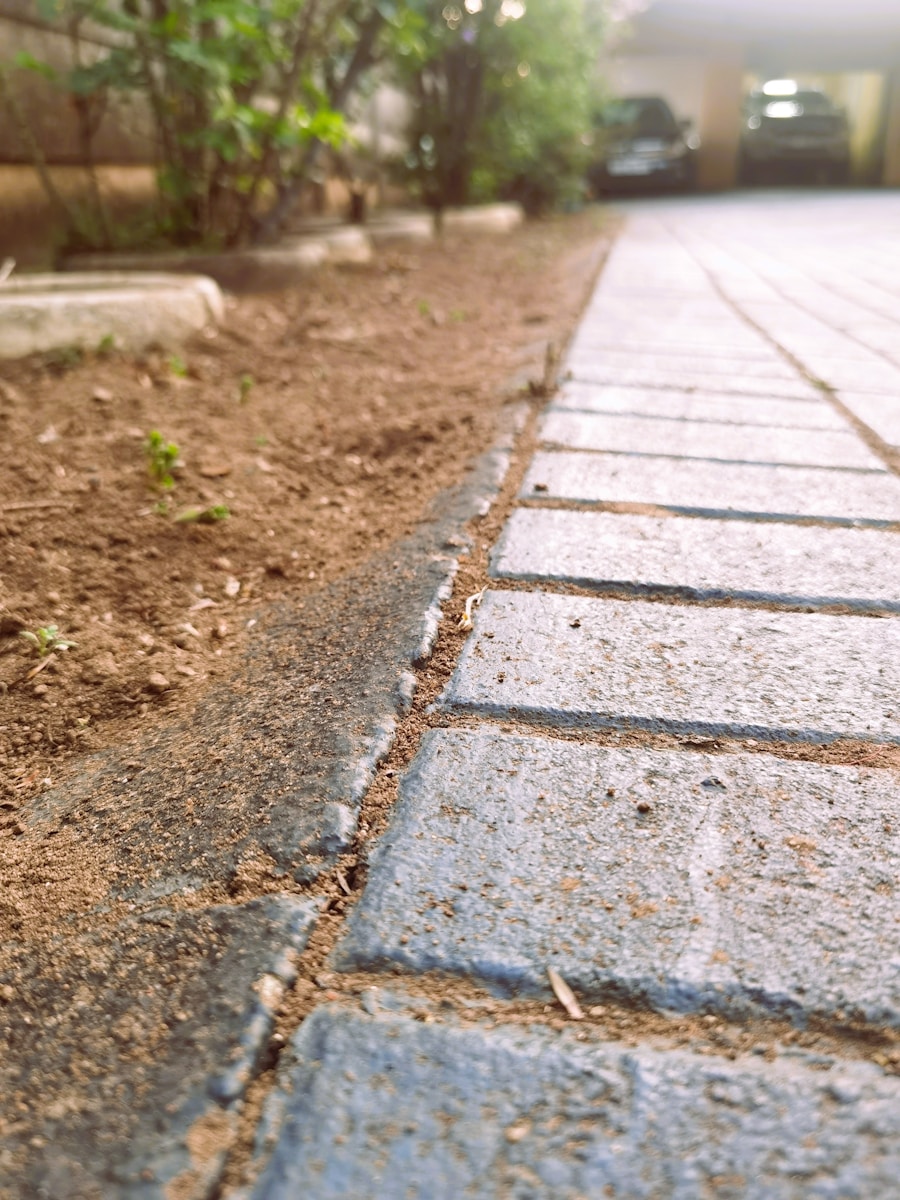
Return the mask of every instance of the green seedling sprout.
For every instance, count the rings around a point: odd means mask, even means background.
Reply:
[[[98,343],[96,353],[102,357],[109,357],[117,350],[118,346],[117,339],[111,332],[102,337]]]
[[[188,508],[177,514],[174,518],[175,523],[187,523],[210,524],[226,520],[230,517],[230,511],[226,505],[212,505],[203,509],[196,507]]]
[[[166,490],[171,489],[174,485],[173,471],[179,464],[177,445],[173,442],[166,442],[159,430],[151,430],[144,443],[144,448],[149,472],[154,484]]]
[[[247,401],[255,383],[253,376],[247,373],[241,375],[239,382],[239,402],[243,404]]]
[[[171,373],[179,378],[186,378],[188,374],[188,367],[185,361],[177,355],[173,355],[169,358],[168,363]]]
[[[77,643],[61,635],[56,625],[49,625],[45,627],[39,627],[36,631],[24,630],[20,632],[20,636],[31,644],[40,658],[44,658],[51,653],[65,650],[77,646]]]

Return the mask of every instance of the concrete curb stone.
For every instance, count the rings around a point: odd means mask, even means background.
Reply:
[[[47,1104],[28,1134],[42,1147],[32,1155],[21,1195],[64,1197],[111,1195],[124,1200],[170,1200],[173,1195],[209,1195],[237,1131],[235,1110],[268,1047],[281,998],[296,976],[295,958],[304,950],[318,911],[316,902],[275,895],[243,904],[175,912],[167,908],[146,911],[111,929],[80,936],[61,931],[60,952],[82,962],[81,972],[63,974],[32,958],[24,942],[20,968],[5,980],[16,996],[1,1009],[11,1043],[31,1039],[33,1070],[47,1073]],[[83,985],[100,989],[102,1005],[89,1019],[102,1020],[104,1032],[92,1042],[96,1056],[87,1065],[78,1059],[79,1025],[88,1018],[78,997]],[[83,1078],[91,1105],[68,1109],[65,1083],[74,1076]],[[165,995],[148,985],[146,963],[155,959],[167,966]],[[0,1066],[4,1094],[16,1092],[15,1075],[5,1079],[5,1066],[15,1069],[11,1054]],[[30,1024],[20,1019],[27,1014],[41,1016]]]
[[[108,273],[88,272],[75,275],[39,274],[14,277],[0,285],[0,360],[72,346],[94,349],[110,337],[119,347],[140,351],[154,344],[179,345],[190,335],[224,319],[223,299],[215,281],[199,275],[145,274],[124,270]]]

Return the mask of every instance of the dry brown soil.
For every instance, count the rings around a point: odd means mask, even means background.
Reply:
[[[213,676],[227,676],[239,659],[254,608],[311,594],[415,527],[429,498],[460,478],[468,462],[491,442],[499,409],[510,396],[509,378],[572,327],[598,240],[598,217],[539,223],[502,239],[481,238],[382,254],[373,266],[322,272],[307,289],[229,300],[225,328],[198,339],[177,356],[57,353],[1,365],[0,424],[5,457],[0,479],[0,815],[5,833],[16,835],[34,794],[60,782],[85,751],[118,744],[196,704]],[[153,483],[145,443],[152,430],[177,446],[179,463],[170,490]],[[74,646],[44,654],[25,636],[53,628]],[[221,504],[229,517],[207,524],[178,518]]]

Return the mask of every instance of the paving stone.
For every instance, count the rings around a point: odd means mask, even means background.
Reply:
[[[900,844],[900,781],[894,772],[783,761],[765,754],[724,755],[607,747],[481,730],[435,731],[427,737],[403,784],[390,826],[372,857],[368,886],[333,957],[341,969],[441,970],[475,979],[505,994],[551,997],[546,969],[555,967],[585,1004],[611,999],[676,1011],[718,1010],[735,1019],[772,1012],[804,1023],[811,1013],[900,1025],[899,953],[896,936],[900,913],[895,870]]]
[[[781,357],[770,353],[767,357],[735,360],[728,356],[711,355],[705,351],[688,354],[672,354],[659,348],[654,352],[625,351],[576,343],[570,350],[567,361],[575,371],[580,363],[586,368],[594,364],[605,369],[618,369],[667,374],[671,371],[678,373],[686,372],[714,376],[720,375],[794,381],[798,380],[798,371]]]
[[[718,358],[733,354],[742,361],[746,358],[755,358],[771,356],[772,348],[768,339],[749,330],[740,319],[710,321],[706,318],[677,319],[666,313],[647,311],[625,318],[612,316],[606,313],[596,315],[586,314],[571,349],[601,351],[606,345],[618,346],[639,343],[642,348],[669,355],[712,355]]]
[[[840,400],[856,417],[871,429],[888,445],[900,448],[900,387],[893,396],[867,394],[843,391],[839,393]]]
[[[900,1172],[900,1084],[866,1063],[842,1064],[803,1052],[784,1053],[771,1063],[750,1056],[734,1062],[684,1051],[579,1042],[571,1032],[557,1037],[543,1030],[419,1023],[403,1012],[368,1016],[326,1007],[307,1019],[291,1045],[291,1069],[270,1108],[280,1121],[280,1136],[268,1167],[252,1193],[254,1200],[344,1200],[348,1197],[387,1197],[408,1200],[582,1200],[586,1197],[685,1200],[716,1196],[757,1200],[867,1200],[892,1195]]]
[[[702,357],[704,361],[734,360],[755,362],[776,360],[784,366],[784,359],[776,355],[769,340],[761,336],[741,334],[727,337],[722,343],[708,339],[683,341],[680,335],[673,337],[669,328],[662,337],[656,322],[656,328],[644,319],[638,317],[635,324],[632,320],[621,320],[611,323],[606,319],[599,321],[584,321],[569,344],[572,352],[588,351],[634,355],[662,355],[680,360]]]
[[[860,473],[784,465],[740,464],[670,459],[662,457],[593,454],[564,451],[546,451],[535,454],[519,494],[524,498],[556,499],[584,503],[636,503],[656,505],[674,511],[716,516],[811,517],[833,522],[891,523],[900,520],[900,480],[886,473]]]
[[[274,895],[240,905],[174,910],[163,907],[148,910],[110,928],[64,930],[40,955],[26,937],[5,934],[14,964],[0,979],[5,997],[0,1010],[0,1087],[7,1098],[16,1094],[33,1109],[29,1121],[5,1128],[1,1174],[15,1169],[16,1195],[61,1200],[165,1200],[212,1195],[238,1126],[235,1108],[266,1054],[281,998],[296,977],[296,959],[303,950],[318,911],[315,901]]]
[[[761,462],[885,471],[885,464],[872,453],[854,431],[774,429],[723,423],[675,421],[628,415],[590,415],[553,410],[544,417],[540,431],[541,441],[573,449],[711,459],[730,462]]]
[[[900,534],[871,529],[805,527],[788,524],[650,517],[636,515],[529,508],[514,511],[492,556],[491,576],[530,581],[545,579],[599,588],[617,588],[636,593],[660,591],[704,599],[731,596],[799,605],[842,604],[861,609],[900,611]]]
[[[640,368],[625,366],[606,366],[599,357],[581,356],[567,359],[566,365],[574,379],[603,384],[646,387],[670,387],[682,390],[725,391],[740,395],[757,395],[790,398],[817,398],[820,394],[813,385],[798,378],[756,377],[748,375],[737,364],[731,377],[723,373],[714,374],[706,370]]]
[[[486,592],[471,636],[442,699],[446,706],[498,716],[515,713],[563,724],[828,743],[841,737],[900,742],[900,621],[849,616],[703,608],[543,593],[542,592]]]
[[[736,396],[725,393],[688,392],[671,389],[651,389],[597,385],[567,381],[553,400],[551,411],[558,409],[630,414],[674,420],[708,421],[754,426],[846,430],[849,423],[825,401],[778,399]]]

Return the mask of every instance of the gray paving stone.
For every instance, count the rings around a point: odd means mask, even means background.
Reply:
[[[894,447],[900,447],[900,388],[893,396],[877,395],[843,391],[839,393],[839,398],[854,415],[871,429],[887,444]]]
[[[828,528],[726,520],[663,518],[625,514],[529,508],[514,511],[492,555],[491,573],[494,578],[565,581],[588,587],[617,588],[633,592],[669,591],[694,598],[740,597],[800,605],[844,604],[859,609],[900,612],[900,534],[870,529]]]
[[[587,356],[567,359],[566,366],[574,379],[603,384],[646,387],[670,387],[682,390],[725,391],[740,395],[756,395],[802,399],[816,399],[820,394],[813,385],[800,379],[754,377],[746,374],[736,364],[733,377],[723,373],[713,374],[708,371],[693,371],[686,369],[660,369],[608,366]]]
[[[691,1200],[715,1196],[737,1200],[872,1200],[893,1195],[900,1172],[900,1084],[867,1064],[842,1064],[798,1051],[770,1063],[749,1057],[734,1062],[682,1051],[579,1042],[573,1033],[555,1037],[546,1031],[421,1023],[402,1013],[367,1016],[327,1007],[308,1018],[291,1045],[292,1066],[270,1107],[281,1130],[270,1164],[253,1191],[254,1200],[343,1200],[373,1196],[391,1200],[581,1200],[611,1196],[636,1200]]]
[[[486,592],[471,636],[442,699],[445,705],[461,710],[500,715],[516,713],[565,724],[820,742],[843,737],[900,742],[900,621],[849,616],[701,608],[543,593],[542,592]]]
[[[659,455],[737,462],[760,462],[884,471],[885,466],[853,431],[771,429],[754,426],[663,420],[631,415],[591,415],[552,410],[541,422],[540,437],[543,442],[570,448],[622,453]]]
[[[575,342],[566,361],[573,364],[597,365],[602,368],[631,370],[667,374],[671,371],[714,376],[723,375],[742,378],[749,377],[795,381],[799,378],[798,371],[781,357],[770,352],[768,357],[739,360],[702,351],[692,354],[672,354],[660,347],[653,352],[625,351],[593,345],[589,346]]]
[[[693,361],[711,362],[717,366],[726,363],[735,364],[777,361],[781,367],[785,365],[783,358],[775,357],[770,342],[761,339],[756,343],[727,339],[723,345],[709,340],[698,343],[684,343],[679,339],[668,338],[659,340],[652,336],[642,327],[636,329],[624,324],[617,334],[604,327],[591,329],[582,326],[569,345],[572,353],[588,352],[601,355],[612,354],[618,358],[635,356],[642,359],[649,356],[661,356],[671,365]]]
[[[333,959],[340,968],[439,970],[474,978],[504,994],[551,997],[546,971],[555,967],[585,1004],[610,999],[676,1011],[717,1010],[734,1019],[772,1012],[804,1023],[811,1013],[900,1025],[900,903],[895,869],[900,845],[900,781],[893,772],[782,761],[768,755],[724,755],[603,747],[547,738],[512,736],[481,729],[432,732],[405,778],[390,827],[372,857],[369,881]]]
[[[760,357],[761,347],[766,358],[772,355],[772,345],[767,339],[753,332],[739,319],[710,321],[706,319],[676,319],[666,313],[647,312],[618,318],[605,314],[594,317],[586,316],[572,345],[573,350],[602,350],[607,345],[624,345],[638,343],[657,352],[674,355],[733,355],[740,360]]]
[[[718,516],[812,517],[835,522],[891,523],[900,520],[900,479],[885,473],[840,472],[819,468],[749,464],[739,465],[648,456],[607,455],[564,451],[543,451],[535,455],[525,477],[520,494],[524,498],[556,499],[584,503],[636,503],[656,505],[673,511]]]
[[[741,397],[725,393],[687,392],[670,389],[652,389],[596,385],[567,381],[554,398],[551,411],[559,409],[640,415],[675,420],[710,421],[754,426],[845,430],[849,428],[848,422],[824,400],[808,400],[772,399],[765,397]]]

